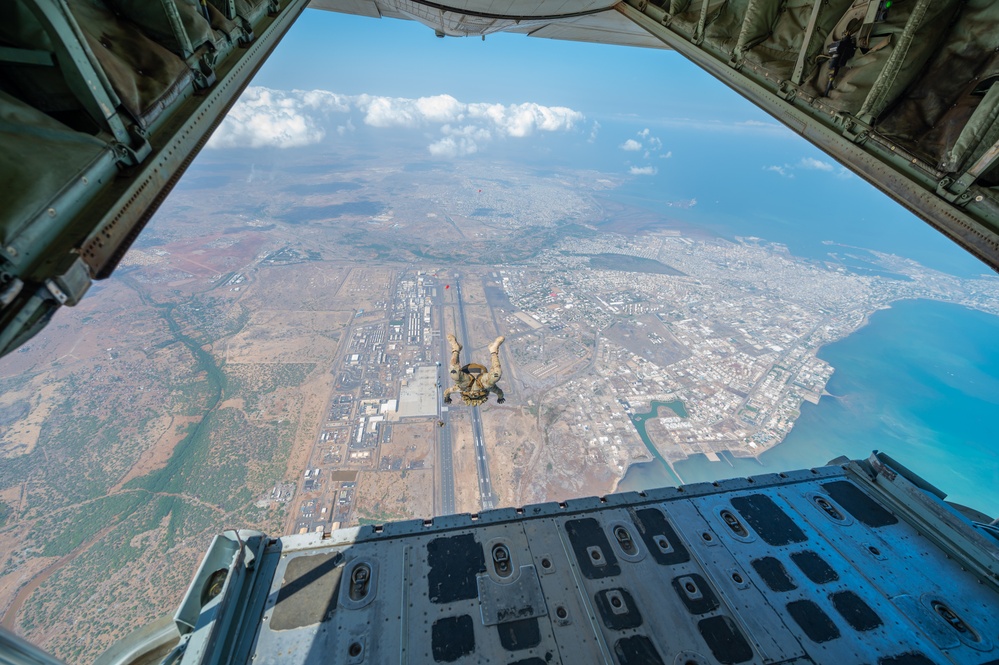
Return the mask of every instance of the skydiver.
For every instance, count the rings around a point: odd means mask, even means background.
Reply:
[[[497,337],[489,346],[491,365],[488,369],[484,366],[476,363],[461,366],[459,356],[462,347],[453,334],[449,334],[447,338],[451,345],[450,375],[455,384],[444,392],[444,402],[450,405],[451,401],[450,393],[459,392],[462,400],[468,406],[478,406],[488,401],[488,395],[491,391],[497,395],[497,402],[501,404],[505,402],[504,392],[496,385],[502,374],[499,357],[499,348],[505,338],[501,336]]]

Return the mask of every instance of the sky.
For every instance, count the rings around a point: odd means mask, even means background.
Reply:
[[[668,124],[727,125],[779,129],[774,121],[672,51],[548,40],[501,33],[481,38],[436,38],[432,30],[416,22],[351,16],[309,9],[303,14],[255,78],[252,85],[281,90],[326,90],[345,96],[364,95],[414,99],[448,95],[462,102],[511,105],[527,104],[568,108],[585,115],[588,127],[610,121],[653,121]]]
[[[712,108],[716,113],[730,95],[717,85],[692,97],[685,92],[702,77],[698,69],[673,52],[539,39],[502,33],[481,38],[436,38],[432,30],[416,22],[349,16],[309,9],[303,15],[256,77],[255,84],[275,88],[324,89],[350,95],[366,94],[415,97],[449,94],[465,101],[510,103],[527,101],[549,106],[568,106],[584,110],[597,119],[620,115],[646,117],[660,110],[664,98],[672,98],[676,109],[686,109],[693,116]],[[762,113],[756,112],[754,118],[767,119]]]
[[[208,148],[300,148],[350,142],[378,150],[397,140],[418,141],[428,159],[515,159],[527,165],[593,168],[626,176],[626,183],[617,193],[622,199],[730,237],[755,236],[786,244],[796,256],[824,259],[832,242],[900,254],[937,269],[966,277],[989,272],[983,265],[869,185],[673,51],[547,40],[506,33],[477,38],[437,38],[431,29],[416,22],[351,16],[307,9],[257,75],[250,87],[208,144]],[[696,206],[682,212],[670,204],[679,201],[697,201]]]

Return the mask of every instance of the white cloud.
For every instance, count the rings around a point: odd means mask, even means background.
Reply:
[[[355,127],[349,117],[345,124],[337,126],[336,130],[339,136],[343,137],[346,133],[355,131]]]
[[[599,131],[601,127],[600,123],[594,120],[588,140],[589,144],[595,142]]]
[[[462,121],[465,105],[449,95],[440,95],[415,99],[362,95],[355,99],[356,107],[365,114],[364,121],[367,125],[380,128],[393,127],[416,127],[428,124]]]
[[[250,148],[271,147],[284,148],[299,147],[320,142],[325,138],[325,116],[331,113],[348,111],[349,107],[345,97],[322,91],[303,92],[299,91],[286,92],[251,86],[244,93],[206,145],[211,148]]]
[[[427,148],[432,156],[451,158],[470,155],[478,152],[478,144],[474,141],[466,137],[458,136],[448,136],[440,140],[430,144]]]
[[[638,141],[634,139],[627,139],[624,143],[619,146],[622,150],[635,152],[644,151],[643,157],[648,160],[653,152],[657,152],[662,149],[663,145],[661,140],[657,137],[652,135],[650,128],[645,128],[635,134],[643,141]]]
[[[794,177],[793,173],[789,173],[789,167],[785,166],[772,165],[766,166],[762,170],[774,172],[784,177]]]
[[[487,143],[492,139],[492,134],[489,130],[471,125],[456,127],[446,124],[441,127],[441,132],[446,137],[427,146],[429,151],[433,156],[448,157],[466,156],[478,152],[480,145]]]
[[[658,137],[654,136],[649,128],[645,128],[635,133],[642,141],[629,138],[618,148],[630,152],[642,152],[641,159],[646,160],[651,160],[654,153],[658,153],[662,149],[663,143]],[[641,166],[629,165],[629,171],[630,175],[654,175],[658,173],[657,167],[650,165]],[[664,153],[660,153],[658,158],[668,158],[672,156],[672,151]]]
[[[835,165],[829,162],[810,157],[805,157],[795,164],[771,165],[762,167],[764,170],[773,172],[788,178],[794,178],[796,171],[804,170],[809,171],[817,171],[825,173],[829,173],[838,177],[849,177],[849,172],[841,166],[838,170]]]
[[[451,157],[474,154],[486,143],[499,137],[524,138],[539,132],[569,132],[586,119],[582,113],[566,107],[551,107],[529,102],[520,104],[464,103],[449,95],[439,95],[414,99],[367,95],[346,96],[326,91],[280,91],[259,87],[247,89],[208,144],[211,148],[256,147],[299,147],[324,141],[329,130],[342,137],[356,129],[350,115],[359,113],[365,125],[375,128],[438,129],[442,136],[427,145],[432,155]],[[347,118],[334,123],[329,119],[332,114],[346,114]],[[594,122],[590,137],[594,140],[600,124]]]
[[[507,105],[478,103],[467,105],[467,113],[470,118],[484,121],[494,126],[500,133],[510,137],[520,138],[532,135],[536,131],[545,131],[550,132],[571,130],[578,123],[584,120],[583,114],[564,107],[548,107],[533,103]]]
[[[424,119],[428,122],[450,122],[456,120],[461,120],[465,105],[449,95],[437,95],[439,96],[420,98],[415,101],[415,105]]]
[[[310,108],[323,110],[327,112],[346,112],[350,110],[350,103],[348,97],[327,91],[320,90],[306,91],[293,91],[290,93],[283,93],[280,91],[273,91],[258,86],[255,90],[287,95],[293,98],[296,94],[300,97],[302,104]]]
[[[816,170],[830,172],[834,170],[833,164],[814,158],[806,157],[800,161],[799,166],[804,169],[811,170]]]

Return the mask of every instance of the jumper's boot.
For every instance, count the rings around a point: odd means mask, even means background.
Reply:
[[[498,354],[500,345],[504,342],[505,338],[504,336],[499,336],[489,345],[488,349],[491,354]]]
[[[448,334],[447,338],[451,346],[451,351],[454,353],[459,353],[463,348],[461,344],[459,344],[457,340],[453,334]]]

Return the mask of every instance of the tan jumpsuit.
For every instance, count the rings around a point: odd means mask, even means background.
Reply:
[[[505,401],[504,392],[495,384],[500,380],[502,373],[498,352],[490,353],[491,365],[488,369],[481,365],[472,363],[461,367],[459,356],[461,351],[453,349],[449,369],[451,378],[455,385],[447,389],[444,394],[444,403],[450,403],[450,393],[459,392],[463,402],[470,406],[475,406],[485,403],[488,399],[488,393],[492,392],[497,395],[497,401],[501,403]]]

